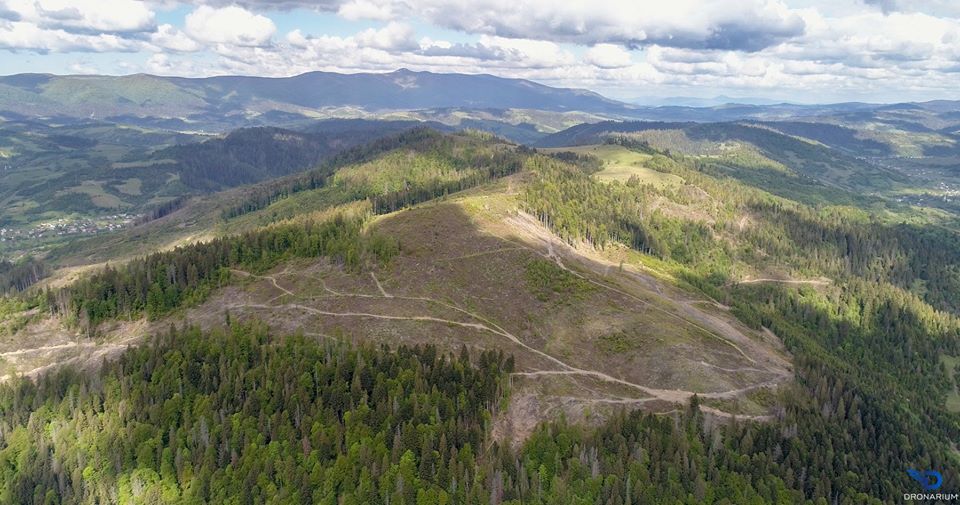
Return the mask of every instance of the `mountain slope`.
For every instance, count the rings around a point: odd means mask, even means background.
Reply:
[[[671,153],[637,142],[545,154],[476,132],[451,135],[421,130],[354,150],[322,184],[304,184],[295,177],[210,201],[207,214],[242,206],[239,215],[220,214],[223,227],[188,230],[210,234],[201,242],[146,257],[94,267],[81,280],[0,306],[0,365],[9,373],[45,374],[51,364],[71,363],[90,369],[171,326],[198,325],[221,343],[220,328],[270,327],[234,350],[251,359],[216,361],[199,357],[182,375],[150,358],[134,372],[162,386],[144,396],[152,433],[178,433],[181,418],[163,410],[195,392],[177,387],[188,378],[230,376],[263,369],[247,350],[270,353],[268,334],[351,344],[422,345],[467,356],[489,349],[513,356],[504,405],[490,406],[482,443],[468,451],[485,463],[483,477],[465,477],[481,491],[473,502],[517,500],[521,503],[655,503],[662,489],[628,483],[671,481],[670,501],[752,503],[842,502],[873,503],[897,500],[913,484],[903,468],[932,467],[942,472],[945,493],[957,489],[960,461],[952,442],[960,434],[955,373],[944,367],[960,357],[960,236],[947,228],[843,201],[808,205],[705,168],[703,160],[720,144],[679,136]],[[233,461],[251,461],[248,451],[284,439],[270,455],[284,454],[291,465],[312,457],[318,483],[331,474],[315,458],[356,455],[333,429],[289,427],[290,411],[271,410],[281,398],[265,401],[266,384],[227,393],[251,409],[232,419],[263,437],[209,447],[204,465],[216,475],[237,475]],[[60,375],[35,403],[15,405],[17,432],[3,468],[22,481],[55,473],[26,464],[32,447],[49,447],[46,433],[61,434],[62,422],[33,413],[76,408],[75,380]],[[381,453],[363,464],[340,460],[356,472],[367,465],[374,476],[406,457],[405,489],[435,473],[431,423],[452,418],[435,410],[381,434]],[[337,397],[325,403],[339,414],[367,403],[381,422],[411,413],[362,394],[371,383],[360,366],[343,366],[337,388],[314,387],[318,362],[269,376],[281,382]],[[175,472],[179,442],[171,435],[152,442],[136,459],[109,466],[114,472],[140,470],[138,483],[154,486],[157,471],[174,497],[189,475]],[[616,168],[589,158],[593,152],[616,158]],[[154,222],[173,224],[186,207]],[[202,343],[204,334],[193,330],[185,345]],[[390,481],[391,503],[400,503],[396,482]],[[84,418],[100,419],[99,400]],[[657,416],[615,414],[637,408]],[[8,394],[35,390],[16,382]],[[700,156],[680,154],[682,149],[706,149]],[[578,425],[548,423],[560,415]],[[57,452],[90,444],[58,444]],[[766,158],[763,170],[784,170]]]
[[[766,190],[811,202],[835,191],[875,194],[908,185],[910,181],[903,173],[851,156],[849,147],[856,139],[849,130],[837,127],[820,130],[813,126],[808,127],[819,132],[815,137],[839,138],[836,144],[844,146],[843,150],[831,148],[814,140],[784,133],[789,132],[800,134],[807,131],[800,123],[785,123],[778,132],[779,123],[680,123],[607,121],[579,125],[543,138],[535,144],[542,147],[580,146],[610,142],[626,142],[696,157],[705,165],[753,184],[761,184]],[[882,144],[865,140],[856,145],[868,145],[874,148],[883,148]],[[829,198],[842,197],[838,192]]]
[[[659,412],[700,394],[713,414],[764,418],[772,405],[760,391],[790,382],[789,362],[776,340],[763,333],[747,328],[709,300],[670,285],[668,281],[640,272],[611,273],[611,260],[570,247],[517,208],[517,195],[510,186],[525,185],[523,172],[561,162],[479,133],[448,135],[416,129],[342,156],[357,160],[337,169],[321,183],[304,185],[294,177],[280,194],[275,183],[260,186],[273,197],[261,201],[252,187],[244,197],[258,205],[243,204],[243,192],[219,201],[225,210],[241,206],[245,212],[225,217],[204,242],[95,270],[48,300],[49,306],[87,333],[104,337],[100,345],[77,345],[76,327],[50,333],[36,351],[9,355],[12,369],[26,371],[43,359],[86,361],[84,356],[116,353],[119,345],[182,318],[205,327],[221,324],[225,311],[233,321],[258,319],[283,332],[303,328],[312,333],[360,342],[432,343],[452,352],[462,347],[509,350],[523,374],[516,376],[518,406],[503,420],[502,436],[523,439],[541,418],[522,413],[533,405],[561,407],[577,418],[587,404],[594,412],[606,412],[625,402]],[[144,226],[175,230],[180,214],[194,212],[195,203]],[[123,245],[103,240],[89,246],[105,246],[119,260]],[[126,229],[124,242],[151,243]],[[364,234],[352,220],[367,216]],[[432,201],[455,192],[445,203]],[[203,215],[218,214],[208,206]]]
[[[118,77],[102,76],[61,76],[28,74],[0,77],[0,110],[19,114],[81,117],[94,116],[100,118],[125,115],[168,117],[216,116],[274,111],[301,112],[338,107],[351,107],[369,110],[402,110],[459,107],[508,109],[521,108],[549,110],[622,113],[629,110],[628,106],[585,90],[554,88],[525,80],[501,78],[489,75],[443,74],[402,70],[377,75],[370,73],[346,74],[314,72],[286,78],[227,76],[192,79],[138,74]]]
[[[179,133],[94,121],[52,127],[33,121],[13,121],[0,125],[0,167],[5,175],[0,180],[0,227],[11,228],[0,247],[4,253],[15,255],[39,250],[66,239],[103,232],[106,227],[126,226],[165,213],[171,205],[188,197],[280,177],[314,168],[341,152],[375,139],[427,124],[439,129],[450,129],[439,123],[413,121],[337,120],[314,121],[302,131],[270,127],[243,128],[221,136]],[[45,228],[51,222],[58,223],[59,229],[51,231]]]

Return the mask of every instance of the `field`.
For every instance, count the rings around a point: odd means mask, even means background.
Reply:
[[[121,184],[116,184],[116,189],[120,192],[126,195],[134,196],[138,196],[142,194],[142,180],[138,178],[130,178],[125,181]]]
[[[118,197],[107,192],[103,186],[103,181],[94,181],[88,180],[75,187],[67,188],[55,194],[59,197],[73,193],[88,196],[91,202],[95,207],[103,209],[118,209],[130,206]],[[139,184],[137,184],[135,189],[139,190]],[[118,190],[124,191],[118,187]]]
[[[660,188],[679,185],[683,184],[683,179],[678,176],[657,171],[643,165],[652,157],[647,154],[636,152],[619,145],[607,144],[547,149],[542,150],[546,152],[559,152],[566,151],[595,156],[603,160],[603,169],[593,175],[599,180],[606,182],[617,181],[624,183],[634,177],[642,184],[649,184]]]
[[[161,165],[175,164],[177,160],[167,159],[160,159],[158,160],[146,160],[122,162],[113,162],[111,165],[112,168],[117,169],[144,168],[155,167]]]

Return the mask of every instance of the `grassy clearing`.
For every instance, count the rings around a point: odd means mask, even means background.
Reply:
[[[572,298],[580,299],[596,289],[594,285],[577,277],[550,261],[537,258],[526,263],[526,279],[529,287],[538,300],[545,302],[550,301],[564,302]]]
[[[113,162],[111,165],[113,169],[121,169],[144,168],[161,165],[173,164],[177,163],[176,160],[170,159],[160,159],[158,160],[147,160],[127,162]]]
[[[412,186],[421,186],[433,181],[438,182],[450,182],[462,178],[464,174],[457,171],[448,160],[438,156],[422,155],[411,152],[396,152],[384,156],[374,161],[341,169],[334,176],[330,185],[336,187],[348,187],[356,191],[384,193],[400,191]]]
[[[960,383],[960,377],[956,372],[958,366],[960,366],[960,357],[941,355],[941,362],[945,367],[948,374],[951,378],[952,391],[947,395],[946,408],[952,412],[960,412]]]
[[[661,172],[649,168],[644,165],[652,156],[648,154],[636,152],[619,145],[606,144],[554,149],[546,151],[570,151],[580,154],[596,156],[604,162],[603,169],[594,175],[599,181],[610,182],[616,181],[624,183],[635,177],[642,184],[650,184],[661,188],[671,186],[677,186],[683,184],[683,179],[675,175]]]
[[[124,194],[134,196],[138,196],[142,194],[142,180],[138,178],[131,178],[127,179],[121,184],[116,185],[116,189],[120,192]]]
[[[621,353],[631,351],[636,349],[641,346],[637,338],[625,332],[620,331],[604,335],[598,337],[597,346],[602,350],[611,353]]]
[[[99,208],[112,209],[116,209],[130,206],[131,205],[114,195],[107,193],[103,186],[103,183],[99,181],[84,181],[80,185],[57,192],[58,196],[69,193],[74,193],[83,194],[89,196],[92,204]]]

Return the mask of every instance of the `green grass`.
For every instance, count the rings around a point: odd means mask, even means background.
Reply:
[[[122,193],[127,195],[138,196],[142,194],[142,180],[138,178],[130,178],[125,181],[121,184],[115,186],[118,191]]]
[[[951,378],[952,391],[947,395],[946,408],[952,412],[960,412],[960,383],[960,378],[956,375],[955,371],[960,362],[960,357],[941,355],[941,362],[945,367],[948,374]]]
[[[635,337],[630,335],[625,332],[616,332],[609,334],[603,335],[598,338],[597,344],[599,348],[606,352],[619,354],[636,349],[641,345]]]
[[[603,169],[593,175],[599,180],[605,182],[618,181],[624,183],[635,177],[642,184],[650,184],[660,188],[681,185],[684,181],[678,176],[657,171],[647,167],[645,163],[652,159],[651,155],[630,150],[623,146],[611,144],[604,144],[554,149],[545,151],[569,151],[584,155],[593,155],[603,160]]]
[[[91,203],[98,208],[109,209],[117,209],[130,206],[118,197],[107,192],[100,181],[92,181],[88,180],[75,187],[68,188],[58,192],[58,196],[69,193],[77,193],[89,196]]]
[[[597,288],[590,283],[576,276],[550,261],[538,258],[527,262],[525,266],[527,283],[536,298],[543,302],[552,301],[563,301],[573,298],[579,299]]]
[[[333,178],[331,186],[347,187],[352,190],[383,194],[406,189],[412,186],[422,186],[430,182],[449,182],[457,180],[465,176],[467,171],[457,171],[450,161],[439,156],[409,152],[394,152],[381,157],[374,161],[353,166],[339,170]]]
[[[111,165],[112,168],[117,169],[140,168],[144,168],[161,165],[173,164],[177,163],[176,160],[170,159],[160,159],[156,160],[145,160],[125,162],[113,162]]]

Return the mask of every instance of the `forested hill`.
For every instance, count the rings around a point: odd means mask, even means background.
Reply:
[[[312,168],[342,151],[368,142],[376,138],[415,127],[417,122],[347,122],[320,122],[305,132],[269,127],[245,128],[234,131],[223,137],[196,143],[174,146],[156,152],[151,156],[156,161],[172,160],[176,163],[165,164],[164,168],[175,173],[190,191],[211,191],[268,180]]]
[[[534,145],[541,147],[577,146],[609,142],[631,142],[663,151],[698,157],[704,162],[729,167],[740,166],[752,169],[765,167],[818,183],[825,195],[836,188],[863,194],[887,191],[909,185],[910,181],[904,174],[864,160],[851,154],[851,149],[860,149],[866,146],[876,150],[885,149],[885,144],[857,139],[855,133],[848,129],[834,126],[821,131],[814,127],[804,128],[801,123],[785,123],[782,131],[778,131],[779,123],[738,122],[714,123],[617,122],[606,121],[592,124],[581,124],[543,138]],[[781,182],[773,181],[763,187],[775,193],[782,193]],[[756,183],[758,173],[734,173],[740,179],[750,178]],[[819,132],[814,139],[803,138],[802,133]],[[829,141],[839,148],[830,147],[819,140]]]
[[[539,140],[535,144],[542,147],[559,147],[597,143],[610,134],[663,130],[684,131],[693,140],[716,141],[740,138],[748,141],[748,131],[742,127],[760,127],[777,132],[818,142],[824,145],[842,150],[847,154],[858,156],[887,156],[894,153],[889,144],[867,137],[863,133],[854,128],[809,119],[805,121],[742,121],[717,123],[673,122],[604,122],[577,125]],[[751,132],[754,139],[757,132]]]

